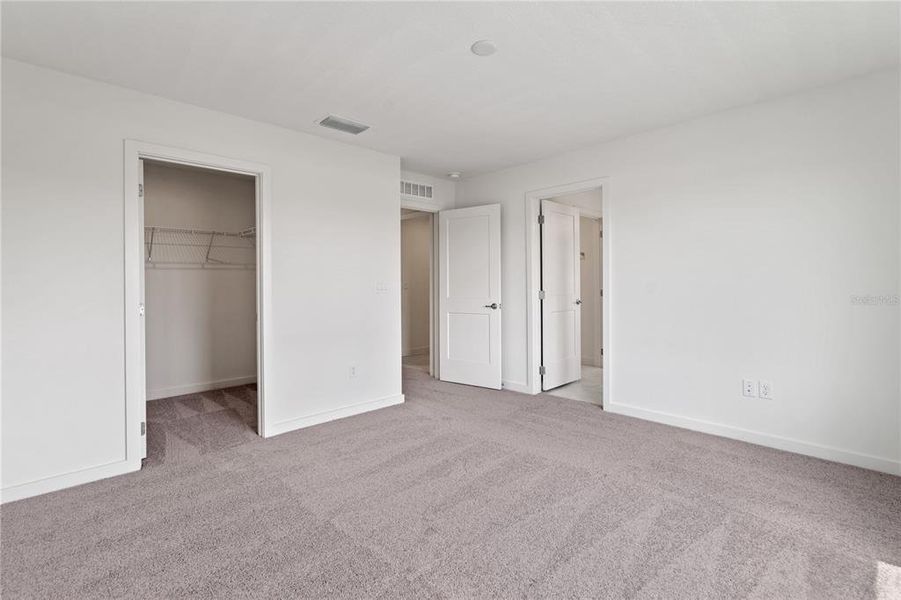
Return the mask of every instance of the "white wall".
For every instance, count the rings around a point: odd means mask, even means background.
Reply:
[[[242,268],[147,268],[145,278],[146,378],[148,399],[161,398],[255,381],[257,372],[256,333],[256,270]],[[255,225],[255,182],[254,178],[227,173],[184,168],[145,160],[144,173],[145,226],[157,226],[239,232]],[[240,251],[239,260],[251,262],[255,257],[252,248]]]
[[[281,430],[401,400],[398,158],[4,59],[2,71],[2,235],[3,284],[2,477],[4,501],[120,472],[125,454],[123,212],[123,139],[130,138],[266,164],[272,169],[272,253],[271,376],[266,382],[268,418]]]
[[[604,196],[611,220],[604,223],[611,269],[609,287],[611,347],[605,348],[605,366],[611,378],[604,404],[611,410],[890,471],[899,471],[899,306],[852,304],[852,296],[899,294],[899,96],[898,71],[884,72],[773,101],[731,111],[464,181],[456,190],[459,207],[500,201],[503,205],[504,380],[526,385],[525,192],[600,177],[609,177]],[[740,392],[742,377],[772,381],[775,400],[743,399]]]
[[[402,347],[403,356],[428,353],[430,337],[430,281],[431,273],[430,262],[432,239],[432,225],[428,213],[413,213],[405,216],[401,222],[402,272],[402,322],[403,326]]]

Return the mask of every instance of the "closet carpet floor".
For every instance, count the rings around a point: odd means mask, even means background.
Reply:
[[[174,400],[171,409],[158,406],[153,417],[165,425],[165,443],[156,440],[144,470],[2,506],[2,598],[727,598],[899,598],[901,584],[901,478],[602,412],[597,406],[547,395],[529,396],[438,382],[419,369],[404,369],[405,404],[262,440],[232,430],[250,427],[230,399]],[[202,426],[178,424],[201,416]]]
[[[206,454],[230,448],[257,440],[257,393],[255,384],[247,385],[149,401],[147,405],[147,457],[144,467],[190,461]]]

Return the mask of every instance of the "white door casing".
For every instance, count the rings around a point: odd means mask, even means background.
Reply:
[[[439,371],[441,380],[497,389],[502,388],[501,320],[502,308],[501,302],[500,204],[439,211]]]
[[[139,416],[141,425],[140,434],[140,455],[142,459],[147,457],[146,395],[146,307],[145,278],[143,272],[139,282],[140,305],[139,309],[140,323],[139,327],[140,353],[139,385],[142,392],[142,399],[139,405]],[[139,191],[138,196],[138,208],[140,222],[142,263],[140,269],[144,270],[147,250],[146,243],[143,238],[144,232],[145,197],[144,188],[144,160],[140,158],[137,162],[137,178]]]
[[[541,389],[549,390],[579,379],[581,375],[581,313],[580,284],[581,280],[580,249],[580,209],[541,199],[541,212],[543,219],[541,226],[541,288],[544,296],[541,300],[542,330],[542,363],[544,370]]]
[[[598,294],[600,298],[596,307],[596,318],[597,344],[601,347],[596,350],[597,361],[596,362],[597,366],[603,367],[603,338],[604,340],[603,331],[604,327],[603,318],[603,297],[604,293],[603,286],[604,277],[603,268],[603,220],[599,218],[598,223],[599,227],[598,252],[598,285],[599,289]]]

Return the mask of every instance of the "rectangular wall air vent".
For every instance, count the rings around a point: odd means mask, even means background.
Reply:
[[[428,185],[415,183],[401,180],[400,185],[400,191],[402,195],[420,198],[432,198],[433,190],[432,186]]]
[[[343,118],[332,115],[330,115],[318,122],[320,125],[329,128],[356,135],[370,128],[369,126]]]

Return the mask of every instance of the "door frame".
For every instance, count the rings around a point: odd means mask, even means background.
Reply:
[[[437,214],[441,211],[433,205],[419,201],[401,194],[400,203],[400,208],[419,211],[428,214],[432,230],[431,241],[429,252],[430,275],[429,304],[429,352],[430,356],[429,375],[434,378],[439,378],[439,362],[436,356],[439,335],[437,310],[438,294],[438,270],[437,266],[438,244],[438,223]],[[399,244],[399,258],[402,262],[402,249]],[[399,214],[399,223],[403,220]],[[401,328],[403,319],[401,316]]]
[[[612,268],[613,215],[609,177],[602,177],[525,192],[526,271],[527,353],[527,375],[526,392],[533,394],[542,393],[539,371],[541,360],[541,310],[539,297],[541,274],[539,217],[541,200],[600,188],[602,192],[602,209],[600,214],[590,210],[580,209],[581,213],[601,220],[604,233],[602,239],[602,311],[604,360],[603,375],[603,406],[612,404],[613,392],[611,372],[614,354],[612,346],[613,332],[612,313],[614,289],[611,284],[613,277]]]
[[[269,322],[272,306],[272,285],[270,267],[272,255],[271,238],[271,172],[268,165],[126,138],[124,142],[124,271],[125,279],[124,302],[125,342],[126,459],[134,469],[139,468],[145,437],[141,432],[143,415],[146,409],[146,386],[145,327],[140,309],[144,301],[144,199],[138,188],[138,169],[142,159],[187,165],[213,170],[254,176],[256,184],[256,231],[257,353],[258,434],[265,439],[269,434],[266,419],[266,385],[269,379],[266,357],[270,354],[271,326]]]

